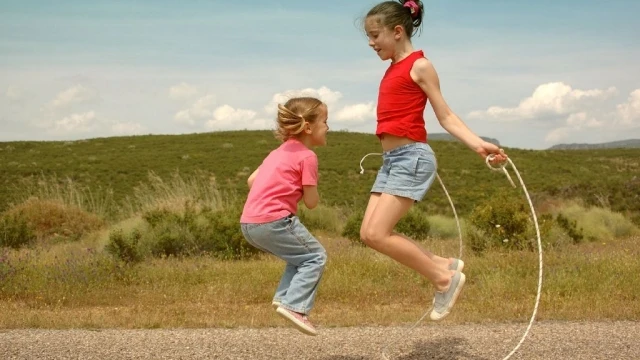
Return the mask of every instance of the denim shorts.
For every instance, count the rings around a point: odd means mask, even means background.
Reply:
[[[373,186],[370,193],[383,193],[412,199],[416,201],[422,200],[426,193],[433,183],[436,177],[437,171],[437,163],[435,154],[429,145],[425,143],[411,143],[383,152],[383,164],[379,170]]]

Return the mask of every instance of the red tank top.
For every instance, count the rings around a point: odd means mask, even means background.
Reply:
[[[427,142],[427,135],[423,113],[427,102],[427,95],[410,76],[410,70],[417,59],[424,57],[423,51],[419,50],[412,53],[407,57],[396,63],[391,64],[387,70],[380,84],[377,107],[377,126],[376,133],[378,137],[385,133],[401,137],[406,137],[418,142]]]

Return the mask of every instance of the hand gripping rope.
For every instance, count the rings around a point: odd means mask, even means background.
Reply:
[[[509,359],[518,349],[522,345],[532,326],[536,316],[539,304],[541,293],[543,273],[543,256],[541,238],[536,214],[530,196],[522,179],[516,167],[510,158],[507,158],[507,161],[499,164],[496,168],[489,163],[494,159],[494,155],[488,155],[485,160],[487,166],[494,171],[502,171],[506,176],[513,187],[517,187],[511,178],[506,168],[507,163],[510,164],[518,178],[528,201],[536,230],[539,260],[539,274],[537,292],[534,309],[527,327],[523,335],[518,343],[509,354],[504,357],[503,360]],[[439,181],[452,208],[459,234],[459,254],[458,258],[462,259],[463,243],[459,220],[454,205],[444,184],[438,174],[436,174],[438,181]],[[409,328],[410,331],[417,326],[427,315],[432,310],[431,306],[418,321]],[[364,169],[361,164],[368,155],[383,155],[380,153],[369,153],[362,158],[360,162],[360,174],[364,174]],[[382,357],[388,360],[389,358],[385,352],[390,345],[390,342],[382,349]]]

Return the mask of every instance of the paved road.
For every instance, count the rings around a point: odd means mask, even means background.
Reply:
[[[0,330],[0,359],[299,359],[350,360],[383,359],[381,353],[388,340],[396,341],[387,352],[392,359],[404,360],[415,359],[503,359],[518,342],[526,328],[526,324],[471,325],[437,325],[419,326],[410,332],[407,327],[362,327],[321,329],[322,333],[317,338],[303,335],[290,328],[244,329],[107,330]],[[510,359],[640,359],[640,322],[575,323],[569,322],[535,323],[523,345]]]

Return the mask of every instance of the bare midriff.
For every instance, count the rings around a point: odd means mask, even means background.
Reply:
[[[401,146],[408,144],[414,143],[417,141],[405,137],[401,137],[393,135],[386,133],[384,133],[379,136],[383,151],[388,151]]]

